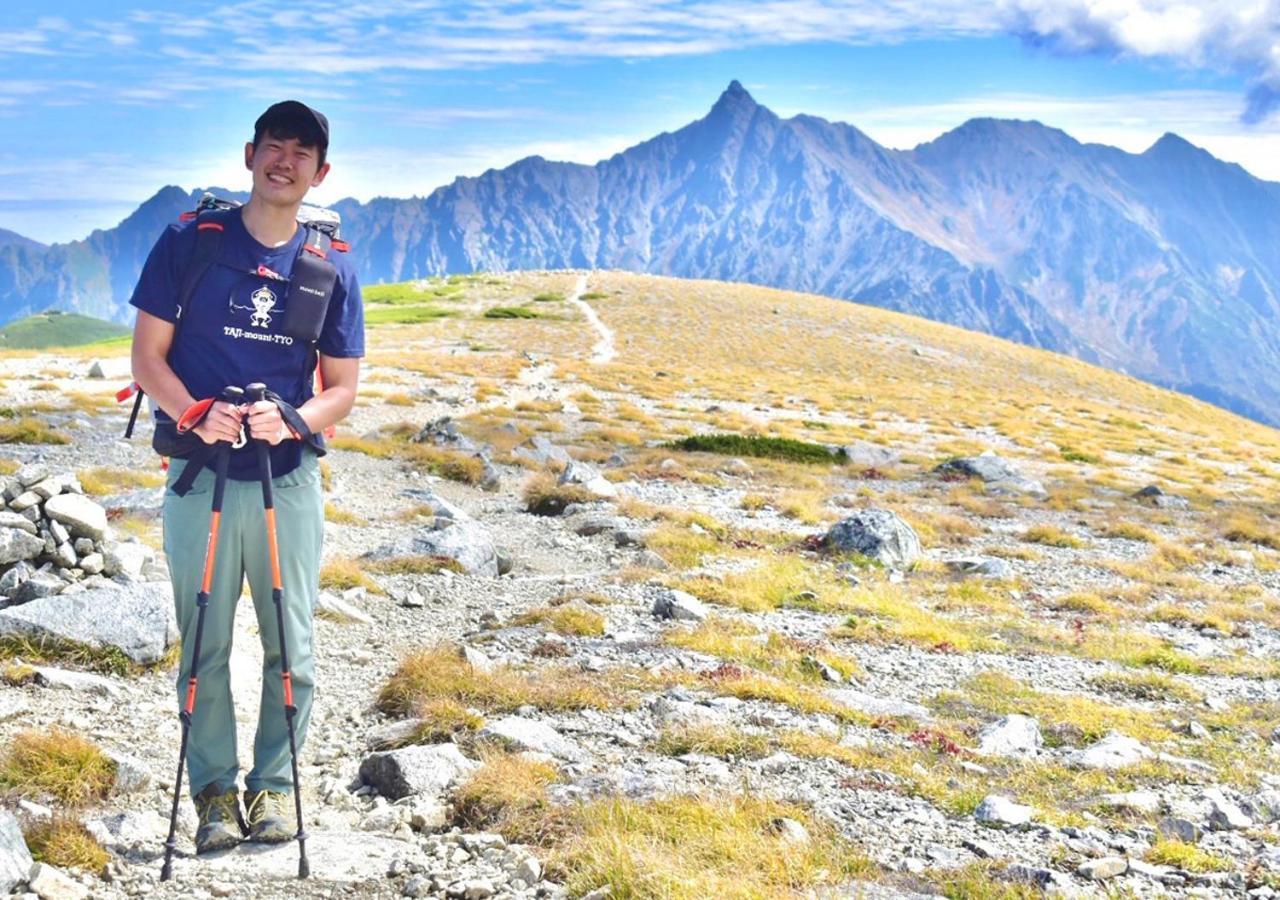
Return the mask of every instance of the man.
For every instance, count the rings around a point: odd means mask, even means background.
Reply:
[[[328,119],[298,101],[273,104],[256,122],[253,141],[244,147],[244,162],[253,175],[250,201],[223,216],[217,254],[181,313],[177,310],[183,277],[196,245],[199,222],[166,229],[151,252],[130,302],[138,309],[131,356],[135,381],[155,402],[158,435],[202,399],[222,396],[224,386],[262,382],[294,408],[315,435],[346,416],[354,404],[364,346],[361,293],[351,264],[342,252],[326,254],[338,273],[314,348],[283,333],[288,280],[307,233],[295,220],[308,189],[320,185],[328,173]],[[189,729],[189,783],[199,816],[197,853],[230,847],[243,838],[272,843],[293,838],[290,753],[261,489],[253,442],[232,450],[199,665],[200,689]],[[205,445],[237,441],[242,432],[269,443],[288,646],[299,753],[305,739],[313,695],[312,612],[317,593],[324,510],[315,447],[297,438],[275,403],[266,400],[242,406],[217,401],[193,432]],[[196,607],[210,522],[213,463],[209,462],[183,497],[172,489],[188,463],[174,458],[163,508],[164,540],[183,645],[178,682],[180,703],[193,660]],[[235,786],[240,772],[228,666],[235,608],[247,575],[264,652],[262,696],[251,768],[245,780],[247,829]],[[323,390],[314,394],[312,362],[317,360]]]

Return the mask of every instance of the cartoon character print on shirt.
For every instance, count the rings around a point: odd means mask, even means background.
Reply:
[[[224,328],[225,335],[236,339],[262,341],[288,345],[293,344],[293,339],[285,334],[272,333],[271,326],[284,311],[278,304],[279,297],[269,284],[261,284],[248,293],[247,302],[244,293],[248,288],[240,288],[232,291],[228,303],[230,322]]]
[[[252,327],[265,328],[269,326],[272,320],[272,313],[279,312],[275,305],[277,297],[268,285],[263,284],[250,294],[248,305],[237,303],[237,292],[233,291],[229,299],[229,305],[233,318],[237,312],[250,312],[249,322]]]

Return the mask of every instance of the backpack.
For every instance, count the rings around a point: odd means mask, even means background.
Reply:
[[[350,245],[339,238],[341,219],[337,211],[305,204],[298,209],[297,220],[307,231],[288,280],[260,265],[257,275],[289,283],[283,332],[306,342],[309,350],[303,370],[315,373],[318,391],[324,391],[316,346],[336,281],[337,270],[327,258],[330,249],[346,253]],[[221,199],[206,191],[194,210],[182,213],[179,220],[186,222],[195,221],[197,230],[196,244],[182,274],[170,353],[175,346],[185,318],[185,312],[201,280],[218,257],[226,218],[242,205],[237,201]],[[136,380],[117,393],[116,400],[121,403],[133,397],[135,402],[123,437],[131,439],[144,394]],[[153,445],[161,457],[184,456],[183,449],[195,446],[169,434],[162,435],[158,426]],[[318,451],[324,453],[323,440],[320,435],[313,435]],[[333,437],[333,427],[325,428],[325,436]],[[195,434],[184,436],[200,441]]]

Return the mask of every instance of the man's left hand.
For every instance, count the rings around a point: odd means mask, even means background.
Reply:
[[[263,440],[272,446],[278,445],[281,441],[295,437],[282,418],[278,407],[269,401],[264,400],[248,405],[245,420],[249,428],[250,436],[255,439]]]

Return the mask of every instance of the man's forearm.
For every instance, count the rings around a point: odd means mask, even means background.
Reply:
[[[304,403],[297,410],[313,433],[319,433],[324,429],[339,422],[348,415],[354,405],[356,389],[345,385],[336,385],[327,388]]]

